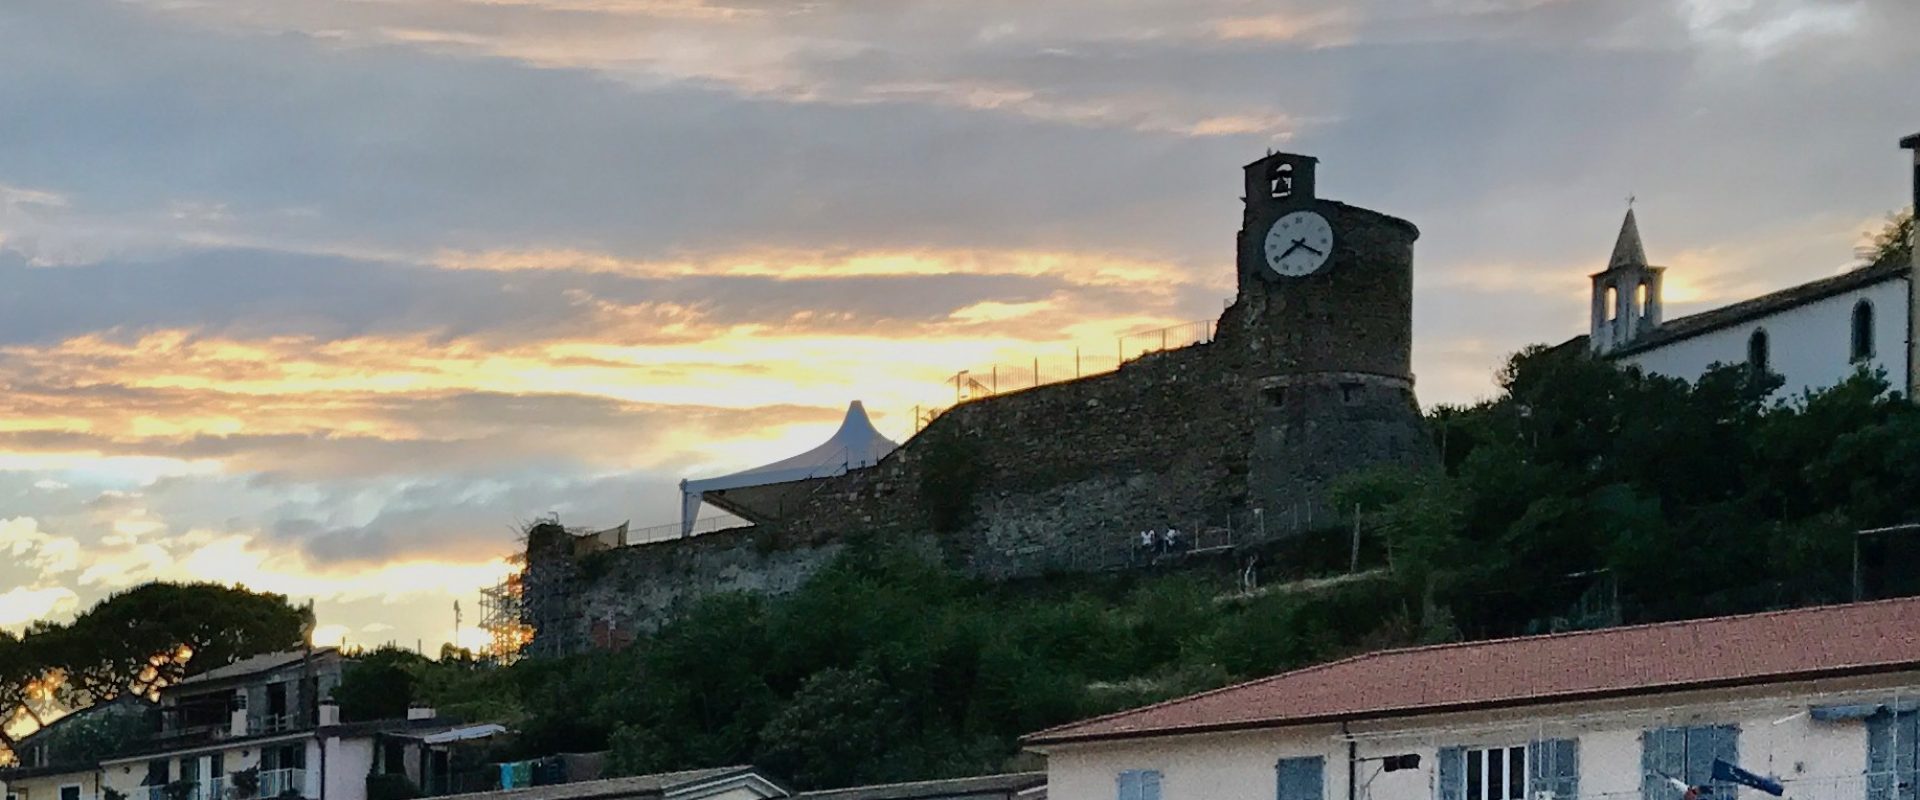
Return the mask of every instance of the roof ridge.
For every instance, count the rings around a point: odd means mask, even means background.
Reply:
[[[1358,654],[1244,681],[1193,694],[1168,699],[1142,706],[1113,712],[1052,727],[1026,735],[1021,738],[1038,738],[1053,733],[1089,725],[1134,714],[1194,701],[1222,693],[1275,681],[1284,678],[1331,668],[1340,665],[1394,652],[1398,650],[1383,650]],[[1421,649],[1416,646],[1399,650]]]
[[[1119,711],[1049,728],[1027,735],[1022,739],[1039,739],[1112,720],[1197,701],[1224,693],[1291,678],[1352,663],[1408,654],[1500,645],[1523,641],[1560,640],[1599,635],[1617,635],[1631,632],[1771,617],[1812,614],[1838,610],[1902,604],[1920,605],[1920,596],[1826,604],[1793,608],[1618,626],[1578,631],[1515,636],[1385,649],[1346,657],[1130,709]]]
[[[879,783],[803,792],[799,793],[801,796],[853,792],[875,789],[895,787],[914,787],[934,784],[1029,776],[1035,776],[1043,778],[1048,774],[1044,771],[1020,771],[950,778],[928,779],[921,780],[891,783]]]

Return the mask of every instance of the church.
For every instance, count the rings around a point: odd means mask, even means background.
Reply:
[[[1663,314],[1662,285],[1666,268],[1650,264],[1634,214],[1629,208],[1605,268],[1591,275],[1590,321],[1585,345],[1594,355],[1653,373],[1694,380],[1714,364],[1745,364],[1780,375],[1785,380],[1775,397],[1787,398],[1834,385],[1861,370],[1883,373],[1891,386],[1911,397],[1920,393],[1920,345],[1913,336],[1920,307],[1920,285],[1914,280],[1920,249],[1912,259],[1883,260],[1838,274],[1711,310],[1669,320]],[[1914,203],[1920,206],[1920,133],[1901,140],[1901,147],[1914,152]]]

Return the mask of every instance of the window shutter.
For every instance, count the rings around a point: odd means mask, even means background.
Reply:
[[[1642,776],[1643,780],[1642,800],[1679,800],[1683,792],[1666,781],[1666,776],[1684,779],[1686,740],[1686,731],[1682,728],[1664,728],[1643,732]]]
[[[1866,800],[1894,800],[1895,779],[1892,761],[1893,733],[1895,715],[1882,712],[1867,718],[1867,744],[1868,760],[1866,772],[1867,784]]]
[[[1723,760],[1730,764],[1739,764],[1737,746],[1738,727],[1733,726],[1701,726],[1687,729],[1686,780],[1693,785],[1708,785],[1714,788],[1714,797],[1734,797],[1737,790],[1737,783],[1712,781],[1712,765],[1715,760]]]
[[[1324,800],[1324,758],[1319,756],[1282,759],[1276,763],[1277,788],[1276,793],[1277,800]]]
[[[1120,773],[1117,779],[1117,792],[1118,800],[1160,800],[1161,773],[1153,770],[1129,770]]]
[[[1920,714],[1914,711],[1881,712],[1867,719],[1868,741],[1867,800],[1916,800],[1920,795]]]
[[[1528,756],[1530,767],[1528,800],[1536,800],[1542,792],[1550,792],[1554,800],[1575,800],[1578,796],[1578,741],[1574,739],[1552,739],[1530,743]]]
[[[1447,747],[1439,749],[1436,756],[1437,762],[1437,777],[1436,784],[1437,800],[1464,800],[1464,747]]]

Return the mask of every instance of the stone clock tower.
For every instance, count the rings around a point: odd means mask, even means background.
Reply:
[[[1334,478],[1377,464],[1430,465],[1436,460],[1415,399],[1411,366],[1412,269],[1417,227],[1405,220],[1316,196],[1316,158],[1280,152],[1246,165],[1243,224],[1238,236],[1238,295],[1220,320],[1219,342],[1234,354],[1256,415],[1248,467],[1248,503],[1270,514],[1312,514],[1315,523],[1345,516],[1324,496]]]

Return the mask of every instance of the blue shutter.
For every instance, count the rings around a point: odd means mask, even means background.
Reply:
[[[1439,749],[1436,756],[1437,762],[1437,777],[1436,786],[1437,800],[1464,800],[1464,772],[1465,752],[1463,747],[1448,747]]]
[[[1868,741],[1867,800],[1916,800],[1920,777],[1920,714],[1913,711],[1880,712],[1867,720]]]
[[[1729,782],[1713,781],[1712,766],[1715,760],[1723,760],[1730,764],[1739,764],[1737,745],[1738,728],[1734,726],[1704,726],[1687,729],[1686,779],[1690,784],[1711,786],[1715,797],[1734,797],[1739,785]]]
[[[1528,799],[1532,800],[1541,792],[1551,792],[1555,800],[1575,800],[1578,796],[1578,741],[1574,739],[1539,740],[1529,744],[1528,758],[1530,766]]]
[[[1117,800],[1160,800],[1161,773],[1153,770],[1129,770],[1120,773],[1117,778]]]
[[[1281,759],[1276,765],[1276,800],[1324,800],[1324,785],[1325,763],[1323,756]]]
[[[1685,780],[1686,728],[1663,728],[1644,732],[1642,738],[1643,747],[1642,764],[1642,800],[1679,800],[1683,792],[1666,781],[1666,775]]]

